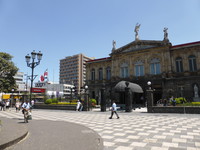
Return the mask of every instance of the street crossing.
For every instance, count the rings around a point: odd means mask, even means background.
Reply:
[[[130,113],[118,112],[120,119],[116,119],[114,115],[113,119],[109,119],[110,115],[110,111],[102,112],[99,110],[95,110],[87,112],[70,111],[60,110],[50,110],[34,109],[32,112],[32,121],[37,120],[42,120],[61,121],[70,122],[86,126],[98,133],[103,139],[104,143],[105,150],[173,150],[177,149],[184,150],[200,150],[200,115],[196,114],[158,114],[146,113],[146,109],[142,108],[134,111]],[[4,117],[12,119],[15,118],[22,119],[24,115],[20,112],[16,113],[14,109],[11,109],[11,111],[0,111],[0,117]]]

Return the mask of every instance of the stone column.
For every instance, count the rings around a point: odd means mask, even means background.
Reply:
[[[84,98],[83,107],[83,111],[88,111],[88,100],[87,93],[84,93]]]
[[[106,105],[105,92],[105,88],[104,86],[101,90],[101,112],[105,112],[106,110]]]
[[[125,111],[128,112],[132,112],[132,92],[131,92],[129,87],[127,86],[129,86],[129,82],[126,82],[125,93]]]
[[[147,92],[147,109],[148,113],[152,113],[153,101],[153,90],[151,89],[149,89],[145,92]]]

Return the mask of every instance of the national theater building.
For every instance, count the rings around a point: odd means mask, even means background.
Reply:
[[[138,104],[144,103],[142,101],[146,99],[146,90],[148,87],[147,82],[151,81],[151,86],[154,90],[153,94],[154,98],[154,104],[161,99],[169,99],[171,96],[176,97],[185,97],[189,101],[200,101],[199,95],[200,83],[200,41],[196,42],[180,44],[181,45],[172,45],[168,38],[167,28],[164,28],[164,39],[159,41],[155,40],[140,40],[138,34],[139,29],[140,25],[137,24],[135,28],[135,40],[132,42],[119,48],[116,48],[116,43],[117,42],[113,41],[113,47],[109,57],[87,61],[87,80],[86,82],[89,88],[89,94],[90,98],[95,98],[100,104],[102,88],[106,89],[104,93],[107,103],[110,99],[114,99],[119,104],[124,104],[125,96],[123,92],[115,92],[115,85],[121,81],[128,81],[137,84],[141,86],[144,92],[139,94],[136,93],[133,99],[133,103]]]

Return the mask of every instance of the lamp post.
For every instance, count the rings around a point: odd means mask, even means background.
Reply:
[[[14,94],[14,89],[12,89],[12,93],[11,104],[11,108],[12,106],[14,101],[14,97],[13,92]]]
[[[89,105],[88,98],[87,89],[88,91],[88,87],[89,86],[85,85],[85,91],[87,104],[87,112],[89,109]]]
[[[106,105],[105,92],[105,85],[104,83],[101,89],[101,111],[104,112],[106,111]]]
[[[28,53],[25,57],[27,64],[27,66],[31,68],[32,72],[31,71],[31,76],[30,81],[31,79],[30,95],[30,100],[31,102],[32,93],[33,81],[36,77],[34,74],[34,68],[38,65],[39,65],[42,58],[42,54],[39,50],[39,53],[36,53],[34,49],[32,53],[31,51],[31,55],[30,57]],[[37,56],[38,61],[35,61],[36,57]],[[32,57],[32,62],[30,62],[30,61]]]
[[[74,87],[71,87],[71,95],[70,102],[72,102],[73,95],[75,90],[74,91]]]
[[[149,91],[151,88],[151,81],[148,81],[147,84],[149,87]]]
[[[148,81],[147,83],[148,87],[147,92],[147,108],[148,112],[152,113],[150,112],[152,112],[153,102],[153,91],[151,87],[151,81]]]
[[[84,110],[88,111],[89,109],[89,103],[88,105],[89,101],[88,103],[88,97],[87,93],[88,87],[89,86],[85,85],[85,95],[86,105],[86,109]]]

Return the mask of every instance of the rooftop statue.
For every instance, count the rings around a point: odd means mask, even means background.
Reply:
[[[113,45],[112,52],[115,50],[116,50],[116,42],[117,41],[113,40],[112,45]]]
[[[135,31],[134,29],[135,33],[135,40],[139,40],[139,34],[138,36],[139,29],[141,24],[137,23],[135,27]]]
[[[116,49],[116,42],[117,41],[113,40],[113,49]]]
[[[164,41],[169,41],[168,36],[168,31],[167,33],[168,28],[165,27],[163,31],[164,33]]]

